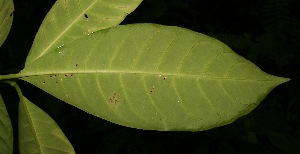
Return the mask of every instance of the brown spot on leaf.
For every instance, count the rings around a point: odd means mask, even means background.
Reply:
[[[110,102],[108,103],[111,103],[115,105],[119,102],[118,98],[117,97],[117,93],[112,93],[114,94],[110,97],[108,101]]]

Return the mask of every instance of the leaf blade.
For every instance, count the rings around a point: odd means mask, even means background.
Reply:
[[[13,20],[13,15],[14,7],[13,0],[4,0],[0,2],[0,46],[2,46],[2,45],[6,39],[9,33]]]
[[[13,132],[11,122],[8,114],[3,100],[1,94],[0,97],[0,131],[0,153],[8,153],[12,154],[13,152]]]
[[[186,29],[152,24],[136,24],[134,25],[118,26],[110,29],[102,30],[92,35],[67,45],[63,49],[49,53],[42,59],[26,67],[21,73],[27,76],[21,79],[29,82],[64,101],[94,115],[115,123],[136,128],[162,130],[204,130],[230,123],[239,117],[253,110],[266,95],[276,86],[289,80],[288,79],[276,77],[265,73],[252,63],[236,54],[224,44],[210,37]]]
[[[71,144],[54,120],[42,110],[32,103],[25,97],[21,93],[20,89],[17,88],[20,97],[19,114],[19,147],[20,153],[75,153],[75,152]]]
[[[82,0],[78,1],[68,0],[58,0],[53,6],[51,10],[49,11],[37,33],[31,49],[27,58],[25,65],[27,65],[39,58],[54,48],[59,48],[64,46],[65,44],[83,36],[91,34],[95,31],[117,25],[130,13],[140,4],[142,0],[134,0],[124,1],[114,0],[110,1],[106,0]]]

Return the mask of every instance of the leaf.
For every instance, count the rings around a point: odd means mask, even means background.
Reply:
[[[37,33],[31,49],[27,58],[25,65],[27,65],[38,59],[53,49],[62,47],[68,42],[70,42],[82,36],[89,35],[94,32],[98,30],[103,29],[117,25],[130,13],[140,4],[142,0],[57,0],[57,1],[47,15]]]
[[[54,50],[24,68],[19,75],[24,77],[20,78],[32,84],[58,98],[91,114],[121,125],[135,128],[157,130],[186,130],[199,131],[231,123],[239,117],[246,114],[255,108],[266,95],[276,86],[289,80],[284,78],[276,77],[265,73],[252,63],[233,52],[229,47],[215,39],[183,28],[157,25],[153,24],[136,24],[132,25],[118,26],[112,28],[99,31],[89,36],[77,40],[59,49]]]
[[[13,152],[13,132],[11,122],[8,114],[3,100],[0,94],[0,153],[3,154],[12,154]]]
[[[20,98],[19,113],[19,147],[20,153],[41,153],[45,154],[50,153],[75,153],[75,152],[71,144],[54,120],[42,110],[29,101],[27,98],[22,95],[21,91],[17,88],[18,93]]]
[[[0,3],[0,45],[1,47],[5,40],[8,35],[12,24],[13,18],[14,5],[12,0],[1,0]]]

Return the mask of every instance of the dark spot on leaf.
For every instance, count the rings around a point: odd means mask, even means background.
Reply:
[[[44,85],[46,82],[43,82]]]
[[[78,64],[75,64],[75,66],[78,66]]]
[[[167,80],[167,79],[166,75],[163,79],[163,80]]]
[[[86,14],[84,14],[85,18],[88,18],[88,15]]]
[[[73,76],[73,74],[69,75],[72,76]]]
[[[150,95],[153,91],[154,93],[155,87],[156,86],[152,86],[152,90],[150,90]]]
[[[58,84],[57,80],[56,83],[57,84]]]
[[[66,74],[63,76],[67,77],[69,75]]]
[[[56,77],[58,75],[54,74],[50,74],[52,75],[49,75],[49,77]]]

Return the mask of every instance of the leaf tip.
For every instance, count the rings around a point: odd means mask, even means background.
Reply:
[[[285,83],[291,80],[290,78],[281,77],[277,77],[278,83],[278,85]]]

